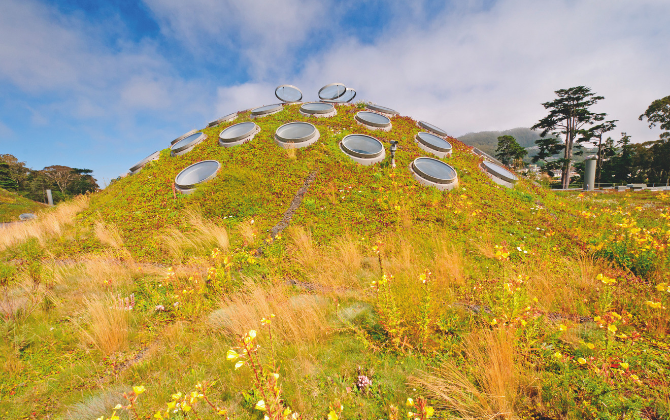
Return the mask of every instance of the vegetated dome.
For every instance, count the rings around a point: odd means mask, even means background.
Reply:
[[[356,95],[356,91],[354,89],[346,88],[346,89],[345,93],[341,96],[335,99],[329,100],[324,99],[324,101],[328,102],[339,103],[345,103],[349,102],[354,99]]]
[[[419,121],[418,124],[420,127],[425,129],[439,136],[444,136],[442,137],[448,136],[448,135],[445,130],[428,123],[424,121]]]
[[[295,147],[297,148],[306,147],[314,143],[319,138],[319,132],[314,125],[304,122],[293,122],[282,125],[275,131],[275,138],[278,144],[283,147]]]
[[[450,155],[452,151],[452,146],[449,142],[442,138],[430,133],[426,132],[419,132],[415,138],[420,147],[424,150],[428,152],[433,153],[439,157],[442,158]]]
[[[219,145],[226,147],[236,146],[252,139],[255,134],[260,131],[260,127],[256,124],[252,122],[243,122],[230,126],[222,131],[219,136]]]
[[[200,184],[214,178],[222,165],[217,161],[211,160],[206,160],[190,165],[178,174],[175,179],[175,186],[178,191],[185,194],[189,194],[194,190],[196,185]]]
[[[332,116],[336,115],[336,111],[334,105],[328,103],[318,102],[314,102],[310,103],[306,103],[301,106],[299,111],[304,115],[308,116],[312,116],[323,117]]]
[[[137,172],[143,168],[148,162],[159,159],[160,153],[160,151],[157,151],[140,161],[134,165],[129,169],[132,175],[133,174]]]
[[[385,107],[380,105],[370,103],[366,105],[367,108],[381,113],[393,116],[400,114],[398,112],[390,108]]]
[[[318,93],[318,97],[323,100],[334,100],[341,97],[346,93],[347,89],[345,85],[341,83],[333,83],[326,85],[320,89]]]
[[[287,103],[292,103],[301,101],[303,96],[301,91],[296,87],[292,85],[281,85],[276,88],[275,92],[275,96],[281,101]]]
[[[380,162],[385,158],[385,150],[382,143],[378,140],[370,136],[359,134],[352,134],[344,137],[340,144],[342,151],[355,161],[365,165],[371,165],[375,163]]]
[[[497,182],[496,178],[505,182],[506,184],[501,185],[512,186],[519,178],[514,174],[501,166],[491,162],[485,161],[482,163],[482,167],[488,174],[492,176],[493,180]],[[509,185],[505,185],[508,183]]]
[[[426,157],[419,157],[412,162],[411,169],[416,179],[423,184],[429,186],[434,186],[441,190],[452,189],[458,185],[457,173],[453,167],[437,159]]]
[[[275,104],[273,105],[268,105],[256,108],[251,111],[251,116],[254,117],[259,117],[268,115],[273,114],[282,110],[284,105],[280,104]]]
[[[205,134],[201,132],[197,132],[188,136],[184,138],[178,142],[172,145],[171,150],[172,156],[178,156],[183,154],[189,151],[196,145],[206,138]]]
[[[373,112],[365,111],[361,111],[356,114],[356,120],[362,124],[374,129],[378,128],[383,129],[390,129],[391,125],[391,122],[389,118],[383,115]]]

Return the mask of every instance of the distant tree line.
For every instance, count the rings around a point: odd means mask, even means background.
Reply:
[[[54,202],[62,201],[77,195],[95,191],[99,189],[97,182],[92,175],[92,170],[88,169],[72,168],[61,165],[54,165],[46,167],[41,170],[34,170],[27,167],[25,162],[21,162],[14,156],[10,154],[0,154],[0,188],[16,192],[25,197],[40,202],[47,202],[46,190],[51,189]]]
[[[650,128],[659,125],[663,132],[659,139],[642,143],[631,143],[631,137],[623,132],[618,140],[604,136],[615,129],[617,120],[606,120],[607,113],[594,113],[589,108],[604,98],[593,93],[589,87],[579,86],[555,91],[557,99],[541,104],[550,112],[531,129],[541,130],[541,138],[535,141],[539,150],[532,160],[535,163],[542,161],[544,171],[553,176],[553,172],[560,169],[562,188],[568,188],[574,156],[583,155],[584,143],[596,148],[597,169],[596,183],[625,183],[670,184],[670,96],[653,101],[639,119],[648,121]],[[504,163],[511,166],[521,166],[525,151],[512,136],[500,136],[496,156]],[[583,173],[584,162],[574,165],[578,172]]]

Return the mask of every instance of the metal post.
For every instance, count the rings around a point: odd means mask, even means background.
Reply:
[[[52,193],[50,189],[47,189],[46,191],[48,202],[49,205],[52,206],[54,205],[52,195]]]
[[[589,158],[588,157],[585,161],[584,185],[584,191],[592,191],[595,184],[596,167],[597,163],[596,159]]]
[[[398,141],[392,140],[390,149],[392,162],[392,168],[394,168],[396,167],[395,158],[395,153],[397,149],[397,147]]]

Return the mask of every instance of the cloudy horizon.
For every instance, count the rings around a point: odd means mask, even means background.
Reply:
[[[670,94],[669,2],[657,0],[631,2],[591,1],[541,1],[519,0],[448,2],[351,1],[265,0],[242,2],[210,0],[146,0],[136,3],[118,1],[92,4],[78,0],[54,1],[4,0],[0,6],[0,86],[0,153],[11,153],[34,169],[54,164],[90,168],[102,186],[157,149],[167,148],[171,139],[229,113],[275,102],[274,86],[287,83],[300,87],[306,100],[317,100],[316,91],[326,83],[341,82],[357,90],[357,98],[397,109],[401,114],[432,122],[456,137],[471,132],[530,127],[547,113],[540,103],[555,99],[554,90],[584,85],[606,98],[593,108],[620,122],[611,137],[627,132],[635,142],[656,140],[660,131],[637,119],[652,101]]]

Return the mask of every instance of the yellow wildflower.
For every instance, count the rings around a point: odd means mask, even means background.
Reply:
[[[611,323],[608,327],[608,330],[612,333],[616,333],[617,329],[616,325],[612,324]]]
[[[564,324],[560,324],[559,326],[559,330],[562,331],[566,331],[567,329],[567,328]]]
[[[133,386],[133,392],[137,395],[138,395],[146,391],[145,387],[143,386]]]
[[[594,349],[595,347],[596,346],[592,343],[587,343],[586,346],[590,349]]]
[[[625,362],[621,362],[623,363],[620,363],[620,365],[623,369],[627,369],[629,368],[629,364]]]
[[[257,410],[262,411],[266,411],[266,406],[264,400],[260,400],[256,403],[255,408]]]
[[[231,349],[229,349],[227,353],[227,360],[233,360],[237,359],[240,355],[235,351]]]
[[[554,353],[554,357],[559,359],[562,358],[562,354],[561,353],[557,351],[558,352]]]
[[[414,402],[412,398],[407,398],[406,405],[406,406],[410,407],[414,406]]]
[[[581,357],[577,359],[580,365],[581,363],[582,365],[586,363],[586,360],[583,358]]]
[[[646,301],[645,304],[650,307],[656,309],[662,308],[661,307],[661,302]]]

